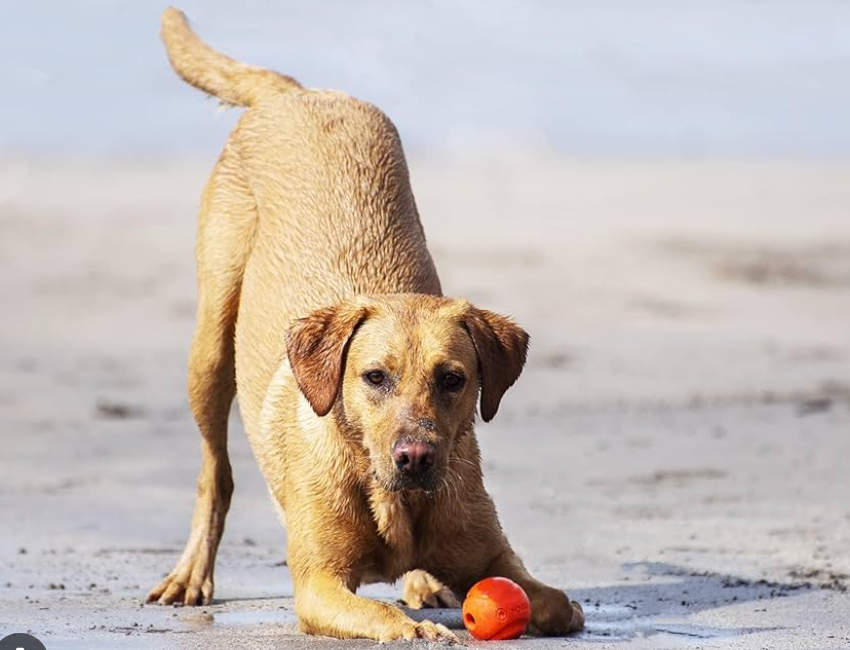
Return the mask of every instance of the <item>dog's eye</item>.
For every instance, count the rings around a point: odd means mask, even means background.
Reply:
[[[379,386],[383,384],[386,378],[385,373],[381,371],[368,371],[364,376],[367,381],[372,385]]]
[[[463,385],[464,381],[464,377],[456,373],[449,372],[443,375],[441,382],[443,388],[450,391],[458,391]]]

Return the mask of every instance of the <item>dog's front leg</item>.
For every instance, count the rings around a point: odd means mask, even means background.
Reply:
[[[390,605],[358,596],[350,590],[343,579],[329,574],[314,574],[295,582],[295,608],[301,630],[306,633],[343,638],[368,638],[383,642],[400,639],[459,642],[457,638],[446,626],[428,621],[417,622],[407,616],[399,609]]]
[[[520,559],[506,543],[505,549],[488,565],[485,576],[500,576],[508,578],[520,585],[527,592],[531,605],[531,619],[529,627],[532,633],[547,636],[561,636],[581,630],[584,626],[584,613],[579,603],[570,600],[563,591],[547,586],[533,577],[526,569]]]

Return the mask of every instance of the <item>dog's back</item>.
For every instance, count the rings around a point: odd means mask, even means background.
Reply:
[[[226,191],[246,193],[243,203],[253,204],[255,222],[239,292],[236,331],[236,371],[240,406],[247,430],[251,433],[269,381],[284,355],[284,334],[292,320],[320,307],[362,294],[413,293],[440,294],[440,284],[426,245],[408,178],[408,172],[397,130],[378,108],[338,92],[305,89],[291,77],[239,63],[209,48],[191,31],[183,13],[171,8],[163,15],[162,34],[172,66],[184,80],[228,104],[249,107],[232,134],[206,195],[215,195],[217,183],[225,186],[233,175],[241,179]]]

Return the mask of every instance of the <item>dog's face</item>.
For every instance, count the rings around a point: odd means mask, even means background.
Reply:
[[[503,393],[517,379],[525,362],[528,334],[505,317],[472,307],[467,302],[414,294],[359,300],[320,310],[294,324],[287,336],[288,356],[298,385],[318,415],[325,416],[336,405],[334,414],[347,429],[357,432],[370,458],[371,472],[386,489],[436,489],[441,485],[456,442],[472,427],[477,397],[481,395],[481,415],[487,422],[494,416]]]

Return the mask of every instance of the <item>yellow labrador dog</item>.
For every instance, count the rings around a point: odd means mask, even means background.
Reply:
[[[355,595],[359,584],[405,578],[404,595],[410,606],[456,604],[472,584],[487,576],[508,576],[526,589],[532,604],[531,632],[561,636],[583,627],[582,609],[561,591],[534,580],[508,544],[482,481],[480,456],[473,427],[478,396],[482,418],[488,422],[523,368],[529,336],[508,318],[444,296],[421,227],[398,134],[389,119],[375,107],[341,93],[306,89],[290,77],[238,63],[209,48],[191,31],[182,12],[169,8],[163,15],[162,34],[172,66],[184,80],[228,104],[248,107],[226,144],[203,194],[197,236],[198,314],[189,367],[189,399],[202,439],[202,464],[190,537],[177,566],[148,597],[159,604],[207,604],[212,599],[214,563],[233,489],[227,446],[227,415],[235,394],[254,453],[288,528],[288,557],[299,624],[305,632],[345,638],[457,640],[450,630],[429,621],[416,622],[396,607]]]

